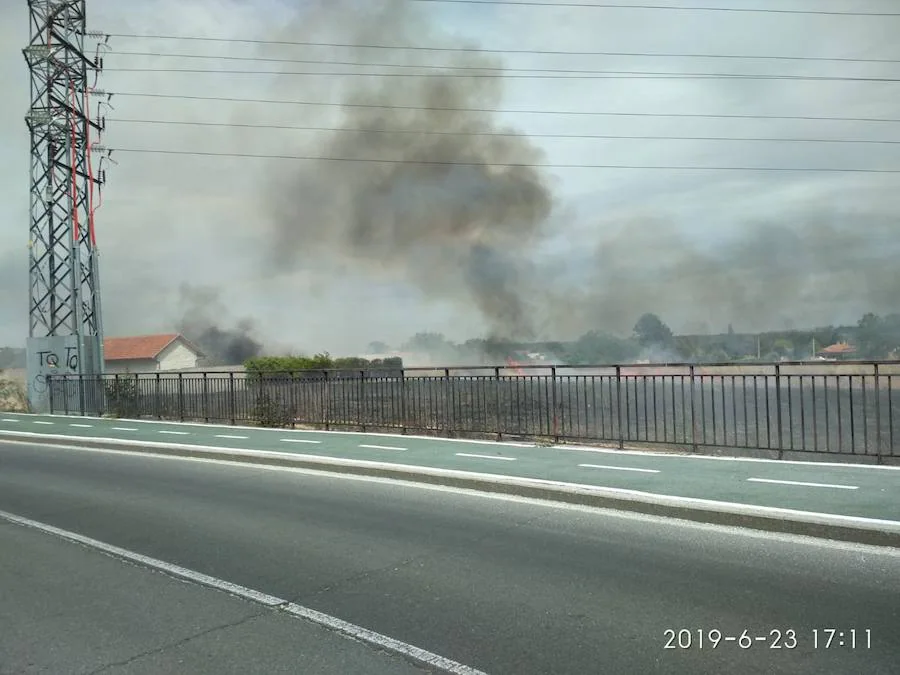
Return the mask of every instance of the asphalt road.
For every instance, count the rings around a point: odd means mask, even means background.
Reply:
[[[95,451],[0,444],[0,510],[46,523],[292,601],[491,673],[532,674],[598,673],[895,673],[900,657],[900,553],[637,516],[359,478]],[[6,622],[33,615],[27,586],[40,587],[41,575],[28,576],[28,545],[2,542],[0,573]],[[38,557],[61,577],[96,574],[95,596],[116,588],[123,603],[128,586],[116,572],[105,572],[95,558],[52,553]],[[151,592],[138,583],[132,590],[133,611],[157,616],[192,611],[165,592]],[[80,631],[63,625],[43,643],[60,646],[86,639],[99,610],[87,608]],[[690,648],[666,649],[668,631],[694,631]],[[709,630],[737,639],[745,631],[756,639],[748,650],[725,638],[711,649]],[[198,593],[197,606],[215,612],[209,600]],[[826,648],[829,629],[844,633]],[[857,631],[857,647],[849,647],[850,628]],[[704,647],[698,645],[697,630],[704,631]]]
[[[341,675],[349,673],[372,673],[378,675],[421,675],[427,671],[396,657],[314,625],[211,588],[182,582],[152,570],[134,565],[56,537],[0,520],[0,674],[9,675],[25,673],[135,675],[166,674],[217,675],[228,673],[271,675],[302,672]]]
[[[748,505],[792,509],[816,513],[886,520],[900,523],[900,467],[724,458],[577,448],[571,446],[543,447],[525,443],[501,443],[412,436],[251,428],[73,417],[0,414],[0,433],[31,433],[216,447],[238,450],[277,452],[386,463],[408,467],[421,467],[550,480],[685,498],[702,499]]]

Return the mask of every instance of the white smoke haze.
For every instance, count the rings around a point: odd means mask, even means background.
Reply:
[[[106,329],[110,335],[173,330],[181,319],[179,286],[216,287],[227,318],[216,329],[240,332],[242,319],[251,320],[253,341],[292,352],[362,353],[373,339],[398,346],[415,333],[434,330],[457,342],[480,336],[569,340],[592,328],[627,335],[641,313],[656,312],[678,333],[764,330],[855,322],[864,312],[900,312],[900,278],[891,262],[900,252],[900,197],[892,174],[770,173],[481,167],[467,164],[592,164],[900,168],[900,146],[832,144],[542,138],[541,133],[900,140],[900,124],[766,120],[563,116],[301,106],[120,97],[110,117],[404,130],[402,134],[187,127],[110,122],[105,142],[110,146],[248,153],[455,162],[460,164],[317,162],[117,154],[98,216]],[[814,55],[900,59],[889,25],[869,19],[713,15],[539,8],[442,8],[402,2],[241,3],[226,1],[119,3],[89,0],[91,27],[118,32],[187,34],[363,44],[478,45],[493,48]],[[102,84],[111,91],[437,107],[900,118],[898,84],[697,80],[533,80],[513,78],[386,78],[109,73]],[[384,50],[113,39],[116,50],[515,68],[755,72],[896,77],[895,65],[404,52]],[[0,286],[0,344],[19,345],[27,333],[27,134],[22,117],[27,104],[27,74],[19,50],[28,38],[24,4],[0,7],[1,71],[11,93],[0,104],[3,140],[9,158],[0,170]],[[280,65],[108,55],[107,67],[275,69]],[[281,64],[282,71],[350,71],[352,67]],[[510,132],[511,136],[451,135],[455,132]]]

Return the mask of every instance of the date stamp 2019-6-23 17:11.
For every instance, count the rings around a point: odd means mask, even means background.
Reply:
[[[715,649],[732,644],[743,650],[755,648],[793,650],[798,648],[829,649],[872,649],[871,629],[842,628],[818,628],[799,632],[794,629],[774,629],[754,631],[750,629],[745,629],[739,632],[727,632],[716,628],[670,629],[663,631],[664,649]]]

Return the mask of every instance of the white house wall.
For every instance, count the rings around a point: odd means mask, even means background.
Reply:
[[[176,370],[180,370],[197,367],[198,359],[198,355],[191,349],[178,339],[164,349],[162,353],[157,357],[159,364],[159,370],[165,371]]]
[[[158,369],[158,365],[156,361],[151,359],[127,359],[121,360],[105,361],[105,372],[111,374],[128,372],[133,373],[153,372]]]

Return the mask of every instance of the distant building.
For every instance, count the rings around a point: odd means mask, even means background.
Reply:
[[[183,370],[197,368],[199,360],[206,355],[198,347],[179,334],[164,334],[132,337],[105,338],[104,343],[105,372],[112,373],[130,372],[134,373]]]
[[[830,360],[842,360],[853,359],[857,353],[856,347],[845,342],[840,342],[824,348],[816,353],[819,357]]]

